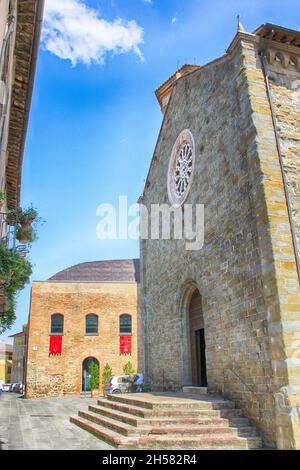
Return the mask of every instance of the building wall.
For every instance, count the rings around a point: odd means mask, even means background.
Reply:
[[[84,359],[91,356],[97,358],[100,364],[100,377],[106,363],[110,364],[114,375],[123,375],[123,367],[129,360],[137,372],[137,285],[128,283],[113,284],[109,283],[34,282],[32,287],[28,339],[26,393],[27,397],[57,396],[67,394],[77,394],[81,393],[82,375],[82,363]],[[58,356],[49,356],[49,350],[50,316],[55,313],[60,313],[64,315],[64,334],[62,340],[62,354]],[[132,355],[120,355],[119,334],[119,316],[124,313],[132,314]],[[94,313],[99,316],[99,336],[85,336],[85,314]]]
[[[280,76],[288,76],[292,70],[293,75],[300,72],[300,68],[284,60],[295,54],[299,56],[299,49],[269,41],[249,40],[243,44],[243,60],[246,68],[243,82],[244,92],[249,100],[250,121],[245,112],[243,117],[245,129],[250,129],[251,138],[247,142],[248,152],[252,153],[255,161],[259,165],[251,165],[249,174],[252,181],[257,183],[253,198],[256,209],[256,220],[259,237],[259,249],[262,271],[262,281],[268,321],[267,325],[270,342],[270,355],[272,363],[273,381],[272,391],[275,402],[275,418],[274,427],[277,447],[281,449],[300,449],[300,432],[299,409],[300,398],[299,329],[300,301],[299,279],[296,267],[296,258],[292,238],[292,230],[288,212],[284,181],[280,165],[280,161],[274,126],[280,130],[280,121],[275,117],[274,123],[267,91],[265,78],[261,66],[260,51],[265,51],[270,65],[268,75],[272,69],[272,49],[277,49],[281,60]],[[288,182],[288,191],[291,197],[291,187]],[[282,96],[282,106],[284,109],[284,96]],[[285,173],[289,182],[287,167]],[[283,128],[288,129],[287,121]],[[292,124],[290,121],[290,132]]]
[[[277,125],[284,164],[284,168],[286,176],[296,232],[298,247],[298,251],[300,246],[300,153],[299,149],[300,133],[300,71],[293,64],[289,64],[287,68],[283,68],[282,63],[277,59],[273,64],[269,65],[269,70],[271,89],[271,94],[276,116]]]
[[[6,360],[5,351],[5,347],[4,343],[0,341],[0,378],[5,384],[6,380]]]
[[[12,350],[10,346],[9,350],[6,351],[6,380],[5,378],[6,383],[10,383],[12,382],[11,378],[12,374]]]
[[[0,104],[0,191],[5,193],[6,176],[7,154],[7,147],[9,127],[9,118],[10,112],[11,94],[14,78],[14,72],[13,55],[16,33],[16,9],[15,9],[17,2],[13,1],[3,0],[0,6],[0,48],[2,52],[5,46],[6,53],[5,56],[6,58],[3,62],[3,67],[1,71],[1,75],[4,74],[4,80],[7,91],[8,102],[5,107]],[[7,37],[7,32],[9,25],[8,19],[9,11],[9,5],[11,2],[12,11],[14,15],[14,26],[11,34]],[[7,40],[7,46],[4,45],[4,40]]]
[[[3,381],[5,383],[11,383],[12,361],[12,347],[11,345],[7,345],[4,343],[0,342],[0,377]]]
[[[12,363],[12,372],[11,379],[12,383],[24,383],[24,367],[25,363],[26,345],[26,328],[23,332],[16,335],[14,335]]]
[[[283,448],[299,447],[299,435],[291,417],[296,411],[296,395],[289,396],[290,386],[300,380],[295,369],[290,371],[286,358],[291,351],[290,344],[296,337],[285,338],[282,324],[284,313],[284,295],[288,295],[294,314],[288,320],[296,320],[299,291],[288,216],[273,127],[259,55],[258,41],[251,35],[238,34],[225,57],[178,81],[174,88],[155,151],[142,202],[149,207],[151,203],[168,203],[167,190],[168,163],[175,140],[183,129],[188,128],[194,136],[196,149],[196,165],[193,183],[186,203],[201,203],[205,205],[205,246],[199,251],[186,251],[183,240],[141,240],[142,310],[145,350],[145,373],[152,389],[161,389],[163,376],[166,388],[177,390],[191,382],[191,366],[187,322],[188,305],[193,292],[197,287],[201,295],[205,330],[208,385],[209,389],[229,395],[262,430],[266,444]]]

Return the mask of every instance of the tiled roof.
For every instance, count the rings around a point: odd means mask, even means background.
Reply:
[[[102,261],[86,262],[68,268],[56,274],[48,279],[51,281],[64,281],[87,282],[140,282],[140,263],[139,259],[132,259],[130,260],[120,260]]]

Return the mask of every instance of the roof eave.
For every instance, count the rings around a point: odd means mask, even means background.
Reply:
[[[31,51],[29,60],[28,75],[22,83],[22,87],[26,86],[25,96],[22,103],[17,105],[14,110],[15,102],[19,102],[19,97],[17,92],[17,88],[14,83],[12,93],[9,128],[7,153],[8,151],[7,174],[7,206],[11,208],[19,206],[20,202],[20,196],[22,172],[22,165],[31,104],[34,82],[41,32],[44,7],[45,0],[36,0],[36,8],[34,12],[26,11],[26,0],[20,2],[25,11],[18,12],[17,26],[14,56],[16,57],[23,52],[18,49],[18,45],[23,42],[21,37],[22,33],[22,20],[24,17],[24,23],[28,21],[29,16],[32,14],[34,25],[31,44]],[[20,113],[20,109],[24,109],[24,115],[22,120],[18,122],[18,113]],[[16,77],[18,73],[18,60],[15,60],[16,67],[15,72]],[[17,150],[16,151],[16,138],[17,140]],[[21,70],[20,74],[25,73]]]

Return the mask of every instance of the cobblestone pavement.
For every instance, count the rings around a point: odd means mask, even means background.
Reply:
[[[95,404],[95,400],[85,397],[66,397],[42,399],[34,399],[26,400],[14,393],[4,392],[0,398],[0,449],[5,450],[25,450],[29,449],[40,450],[110,450],[112,447],[69,422],[70,415],[76,415],[79,409],[83,410],[87,408],[90,403]]]

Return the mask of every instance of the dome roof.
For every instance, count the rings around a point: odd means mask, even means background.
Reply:
[[[59,272],[48,279],[51,281],[64,281],[87,282],[140,282],[140,259],[131,259],[129,260],[121,260],[101,261],[87,262],[75,265]]]

